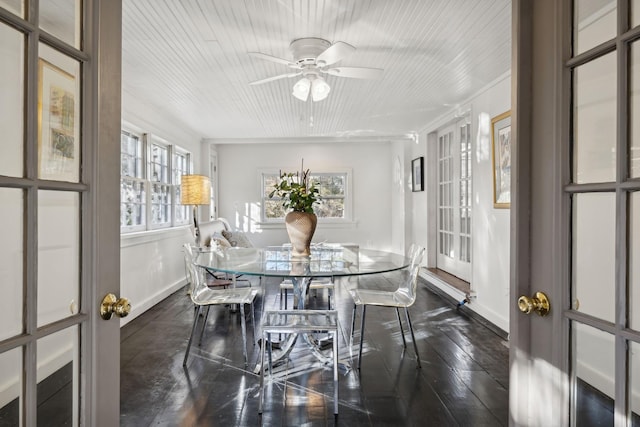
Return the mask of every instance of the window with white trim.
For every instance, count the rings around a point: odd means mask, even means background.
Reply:
[[[121,134],[121,230],[126,231],[131,231],[144,230],[146,227],[146,200],[144,158],[144,146],[141,136],[124,131]]]
[[[188,206],[180,205],[180,180],[182,175],[191,173],[191,157],[190,153],[176,146],[164,142],[147,134],[142,135],[122,130],[121,135],[121,233],[140,231],[189,224]]]
[[[169,169],[169,147],[156,142],[152,142],[150,148],[150,176],[151,188],[150,192],[151,198],[151,228],[157,228],[166,227],[171,225],[171,208],[172,202]]]
[[[349,172],[319,172],[310,174],[310,182],[315,183],[316,188],[319,190],[320,201],[314,204],[314,209],[319,221],[337,221],[348,221],[351,217],[350,207],[349,182]],[[269,195],[273,190],[279,179],[279,172],[263,172],[261,176],[262,210],[262,221],[267,222],[273,222],[282,220],[287,213],[282,205],[282,200],[275,196],[269,199]]]
[[[176,202],[174,205],[174,210],[175,214],[174,216],[176,224],[187,224],[189,221],[190,206],[180,204],[181,196],[181,176],[189,173],[189,153],[175,148],[174,150],[172,168],[172,181],[175,185],[173,187],[174,189],[173,198]]]

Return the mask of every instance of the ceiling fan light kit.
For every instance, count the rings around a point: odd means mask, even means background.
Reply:
[[[296,98],[302,101],[307,101],[309,94],[311,94],[311,98],[315,102],[321,101],[327,97],[331,88],[322,77],[316,75],[310,74],[309,77],[304,77],[294,84],[292,94]]]
[[[302,101],[306,101],[310,92],[311,82],[308,78],[304,77],[294,84],[293,89],[292,95],[296,98]]]
[[[312,100],[315,102],[325,99],[328,95],[331,89],[330,87],[322,77],[317,77],[311,81],[311,88]]]
[[[249,54],[257,58],[282,64],[299,71],[275,76],[252,82],[251,85],[257,85],[284,78],[289,78],[302,75],[304,77],[294,84],[292,94],[296,98],[306,102],[311,92],[311,97],[314,102],[321,101],[327,97],[331,89],[327,82],[320,75],[320,73],[343,77],[366,79],[377,79],[382,77],[383,70],[375,68],[353,67],[326,68],[355,51],[355,47],[343,42],[336,42],[332,44],[326,40],[318,38],[303,38],[292,41],[289,47],[294,60],[292,61],[258,52],[250,52]]]

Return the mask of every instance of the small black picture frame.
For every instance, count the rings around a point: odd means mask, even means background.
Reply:
[[[424,157],[420,157],[412,160],[412,191],[415,192],[424,191]]]

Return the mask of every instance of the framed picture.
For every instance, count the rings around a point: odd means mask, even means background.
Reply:
[[[41,58],[39,64],[38,112],[39,116],[38,140],[39,144],[39,178],[76,182],[79,182],[79,125],[79,86],[76,77]]]
[[[493,180],[494,208],[509,208],[511,200],[511,190],[510,186],[511,176],[511,123],[510,110],[492,119],[492,146],[493,168]]]
[[[423,169],[424,157],[420,157],[412,160],[412,192],[424,191],[424,174]]]

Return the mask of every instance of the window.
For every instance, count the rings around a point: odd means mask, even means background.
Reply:
[[[152,137],[147,134],[143,136],[122,130],[121,137],[121,232],[141,231],[149,229],[163,228],[185,224],[189,222],[188,206],[180,205],[180,180],[182,175],[190,173],[191,169],[190,153]]]
[[[146,225],[146,202],[145,179],[143,148],[143,142],[139,136],[126,132],[121,132],[121,229],[131,231],[145,229]]]
[[[189,222],[189,206],[183,205],[180,204],[181,196],[181,176],[189,173],[189,155],[187,152],[179,151],[177,149],[173,156],[172,178],[172,182],[175,183],[174,188],[174,200],[177,202],[174,204],[175,214],[175,224],[185,224]]]
[[[151,143],[150,154],[151,208],[151,224],[153,228],[168,226],[171,224],[171,206],[172,202],[169,171],[169,147],[156,143]]]
[[[311,182],[315,183],[321,197],[320,201],[314,205],[314,210],[320,221],[346,221],[350,219],[350,209],[348,185],[349,181],[349,173],[345,172],[329,173],[321,172],[323,173],[311,173],[310,178]],[[282,206],[282,200],[276,197],[268,198],[278,180],[279,176],[279,172],[263,172],[261,184],[262,192],[262,211],[263,221],[268,222],[276,220],[281,220],[287,213]]]

